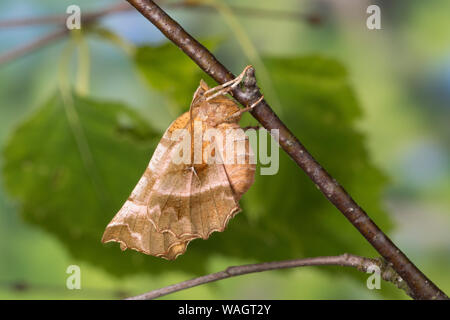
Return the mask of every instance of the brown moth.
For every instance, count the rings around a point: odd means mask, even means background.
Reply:
[[[202,79],[195,93],[189,110],[174,121],[165,132],[152,157],[142,177],[121,209],[107,226],[102,239],[103,243],[114,241],[119,243],[122,250],[129,248],[146,254],[171,260],[184,253],[189,242],[197,238],[207,239],[213,231],[223,232],[231,218],[240,211],[239,200],[254,182],[255,166],[252,151],[247,137],[238,124],[242,113],[249,110],[263,99],[262,98],[250,107],[240,109],[234,101],[225,95],[243,79],[247,67],[241,75],[229,82],[211,89]],[[194,123],[199,124],[202,133],[209,128],[213,128],[222,133],[227,133],[230,128],[243,133],[233,140],[232,144],[244,143],[244,148],[236,148],[228,155],[224,142],[216,141],[212,147],[213,141],[201,140],[203,149],[209,147],[210,153],[200,153],[200,161],[194,161],[194,153],[195,147],[191,148],[191,157],[187,164],[173,161],[175,155],[180,153],[178,146],[181,142],[172,136],[177,129],[185,129],[192,135],[191,145],[195,144],[194,139],[195,134]],[[222,160],[228,157],[246,160],[231,162],[209,161],[213,158]]]

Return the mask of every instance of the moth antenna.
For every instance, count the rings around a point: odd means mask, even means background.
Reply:
[[[233,88],[231,87],[227,87],[220,90],[212,95],[207,97],[206,100],[207,101],[209,101],[217,97],[217,96],[224,95],[230,92]]]
[[[252,104],[249,108],[252,109],[257,105],[264,99],[264,95],[262,95],[257,101]]]

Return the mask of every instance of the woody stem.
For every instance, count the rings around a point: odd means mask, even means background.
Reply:
[[[403,279],[411,290],[412,297],[416,299],[449,299],[446,295],[415,266],[408,258],[378,227],[344,189],[313,157],[273,111],[266,101],[262,100],[250,113],[269,131],[276,128],[279,133],[279,143],[283,150],[288,154],[319,188],[324,195],[358,230]],[[188,33],[164,11],[151,0],[126,0],[151,22],[169,39],[190,57],[198,66],[219,83],[223,84],[236,78],[229,70],[216,59],[214,55]],[[245,106],[251,105],[262,96],[254,76],[254,68],[249,68],[246,73],[247,77],[244,81],[244,90],[236,86],[232,92],[235,99]]]
[[[355,268],[362,272],[375,273],[379,275],[384,280],[392,283],[401,289],[405,290],[410,295],[409,289],[397,274],[387,265],[380,259],[374,259],[348,254],[343,254],[338,256],[329,256],[280,261],[244,265],[228,267],[226,270],[195,278],[161,288],[136,296],[128,298],[128,300],[150,300],[176,292],[204,284],[217,281],[224,279],[246,274],[273,270],[311,266],[342,266]]]

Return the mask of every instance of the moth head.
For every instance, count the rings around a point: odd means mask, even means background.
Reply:
[[[193,97],[192,106],[200,116],[212,124],[217,125],[222,123],[239,122],[240,118],[240,115],[234,116],[239,111],[239,107],[231,98],[227,96],[227,91],[212,98],[207,92],[210,88],[205,81],[201,80],[199,86],[195,92]]]
[[[199,103],[200,101],[205,99],[205,93],[208,89],[209,91],[209,87],[203,79],[202,80],[201,78],[200,83],[193,96],[193,100],[192,100],[191,104]]]

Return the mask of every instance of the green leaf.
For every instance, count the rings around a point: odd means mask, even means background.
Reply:
[[[282,102],[286,124],[327,171],[340,182],[355,199],[385,231],[390,228],[389,218],[381,208],[382,194],[386,181],[385,177],[371,162],[368,156],[363,135],[354,127],[361,112],[353,91],[349,85],[345,68],[336,61],[314,56],[300,58],[267,58],[266,62]],[[331,255],[347,252],[366,255],[376,254],[374,250],[347,220],[328,202],[307,177],[284,152],[281,152],[279,174],[272,176],[260,176],[250,192],[246,206],[251,209],[252,203],[264,201],[258,220],[265,233],[276,234],[276,229],[287,236],[273,239],[274,250],[279,258],[302,256]]]
[[[75,258],[86,260],[117,275],[140,272],[157,272],[182,268],[192,272],[201,272],[202,268],[196,265],[197,258],[194,254],[189,257],[188,263],[176,262],[171,264],[160,259],[143,255],[131,250],[122,252],[116,244],[105,245],[100,242],[105,227],[125,201],[143,172],[161,135],[151,129],[136,112],[121,104],[73,96],[73,107],[79,119],[79,127],[74,129],[66,114],[67,106],[59,95],[55,96],[22,123],[15,131],[4,149],[4,163],[3,172],[6,188],[21,204],[22,214],[26,221],[39,226],[59,238]],[[88,149],[79,148],[78,136],[74,132],[81,132]],[[90,157],[91,162],[83,160]]]
[[[391,226],[389,218],[382,208],[382,195],[387,179],[374,165],[370,160],[366,149],[364,136],[356,128],[356,122],[362,113],[354,93],[349,84],[345,68],[336,61],[315,56],[308,57],[276,58],[265,59],[283,107],[283,120],[312,154],[344,187],[384,231],[388,231]],[[189,250],[214,251],[224,255],[246,258],[256,261],[267,261],[325,255],[334,255],[346,252],[368,256],[379,256],[369,244],[336,208],[331,205],[305,174],[281,149],[279,171],[276,175],[266,176],[257,175],[255,184],[243,198],[244,211],[231,221],[228,229],[223,233],[213,236],[211,240],[193,243]],[[360,277],[365,277],[352,270],[351,273]],[[329,268],[342,273],[342,268],[337,269]]]
[[[383,230],[387,231],[391,226],[389,218],[381,206],[383,188],[388,180],[374,165],[370,160],[365,145],[364,137],[356,128],[356,122],[361,115],[361,109],[348,80],[345,67],[336,61],[316,56],[307,57],[267,58],[263,61],[268,68],[283,108],[283,119],[313,155],[350,193]],[[215,234],[207,241],[195,241],[190,247],[186,255],[196,250],[201,250],[204,255],[214,252],[224,255],[251,259],[255,261],[264,261],[322,255],[333,255],[346,252],[365,255],[378,255],[353,226],[323,196],[306,176],[281,149],[280,154],[280,168],[278,174],[271,176],[257,176],[255,184],[243,198],[245,210],[231,221],[228,229],[223,233]],[[172,79],[177,73],[176,69],[173,73],[160,74],[162,83],[166,83],[166,87],[179,88],[180,82]],[[145,63],[147,71],[157,66],[149,58]],[[184,68],[190,68],[179,63],[180,75],[187,75]],[[147,50],[163,50],[166,55],[171,46],[160,49]],[[167,55],[177,55],[177,51]]]
[[[166,97],[171,105],[174,112],[179,113],[186,110],[188,108],[195,90],[199,86],[200,77],[207,81],[210,79],[196,64],[171,42],[165,42],[164,44],[156,46],[142,46],[137,49],[134,56],[134,60],[138,70],[144,77],[149,86],[161,93]],[[218,45],[219,41],[215,40],[207,40],[201,42],[212,51]]]
[[[92,168],[87,168],[71,126],[66,117],[65,106],[60,97],[56,96],[17,128],[4,151],[5,160],[4,173],[7,188],[22,204],[23,216],[29,221],[44,228],[59,238],[75,257],[85,259],[115,274],[154,273],[177,270],[199,274],[205,272],[209,258],[215,255],[245,259],[256,262],[324,255],[334,255],[346,252],[365,255],[376,255],[373,249],[347,220],[327,201],[306,176],[281,149],[279,173],[269,176],[257,175],[255,184],[242,199],[244,211],[231,220],[224,233],[213,233],[209,240],[193,240],[185,254],[170,262],[128,250],[122,253],[116,244],[102,245],[100,241],[104,228],[126,199],[137,182],[151,156],[160,135],[147,126],[135,112],[120,104],[74,97],[74,106],[92,157]],[[363,136],[355,127],[361,112],[343,66],[333,60],[313,56],[309,57],[271,58],[264,59],[283,106],[283,119],[315,157],[350,193],[383,230],[389,229],[390,221],[380,205],[382,192],[386,182],[384,175],[370,161]],[[173,89],[186,87],[185,105],[189,104],[193,91],[187,93],[190,83],[197,84],[201,76],[192,71],[193,62],[176,60],[173,64],[173,70],[158,74],[159,89],[171,99]],[[162,61],[175,54],[167,48],[156,50],[152,55]],[[143,69],[160,69],[158,62],[149,59]],[[157,75],[159,71],[152,70],[151,74]],[[183,77],[188,77],[185,82],[179,80]]]

